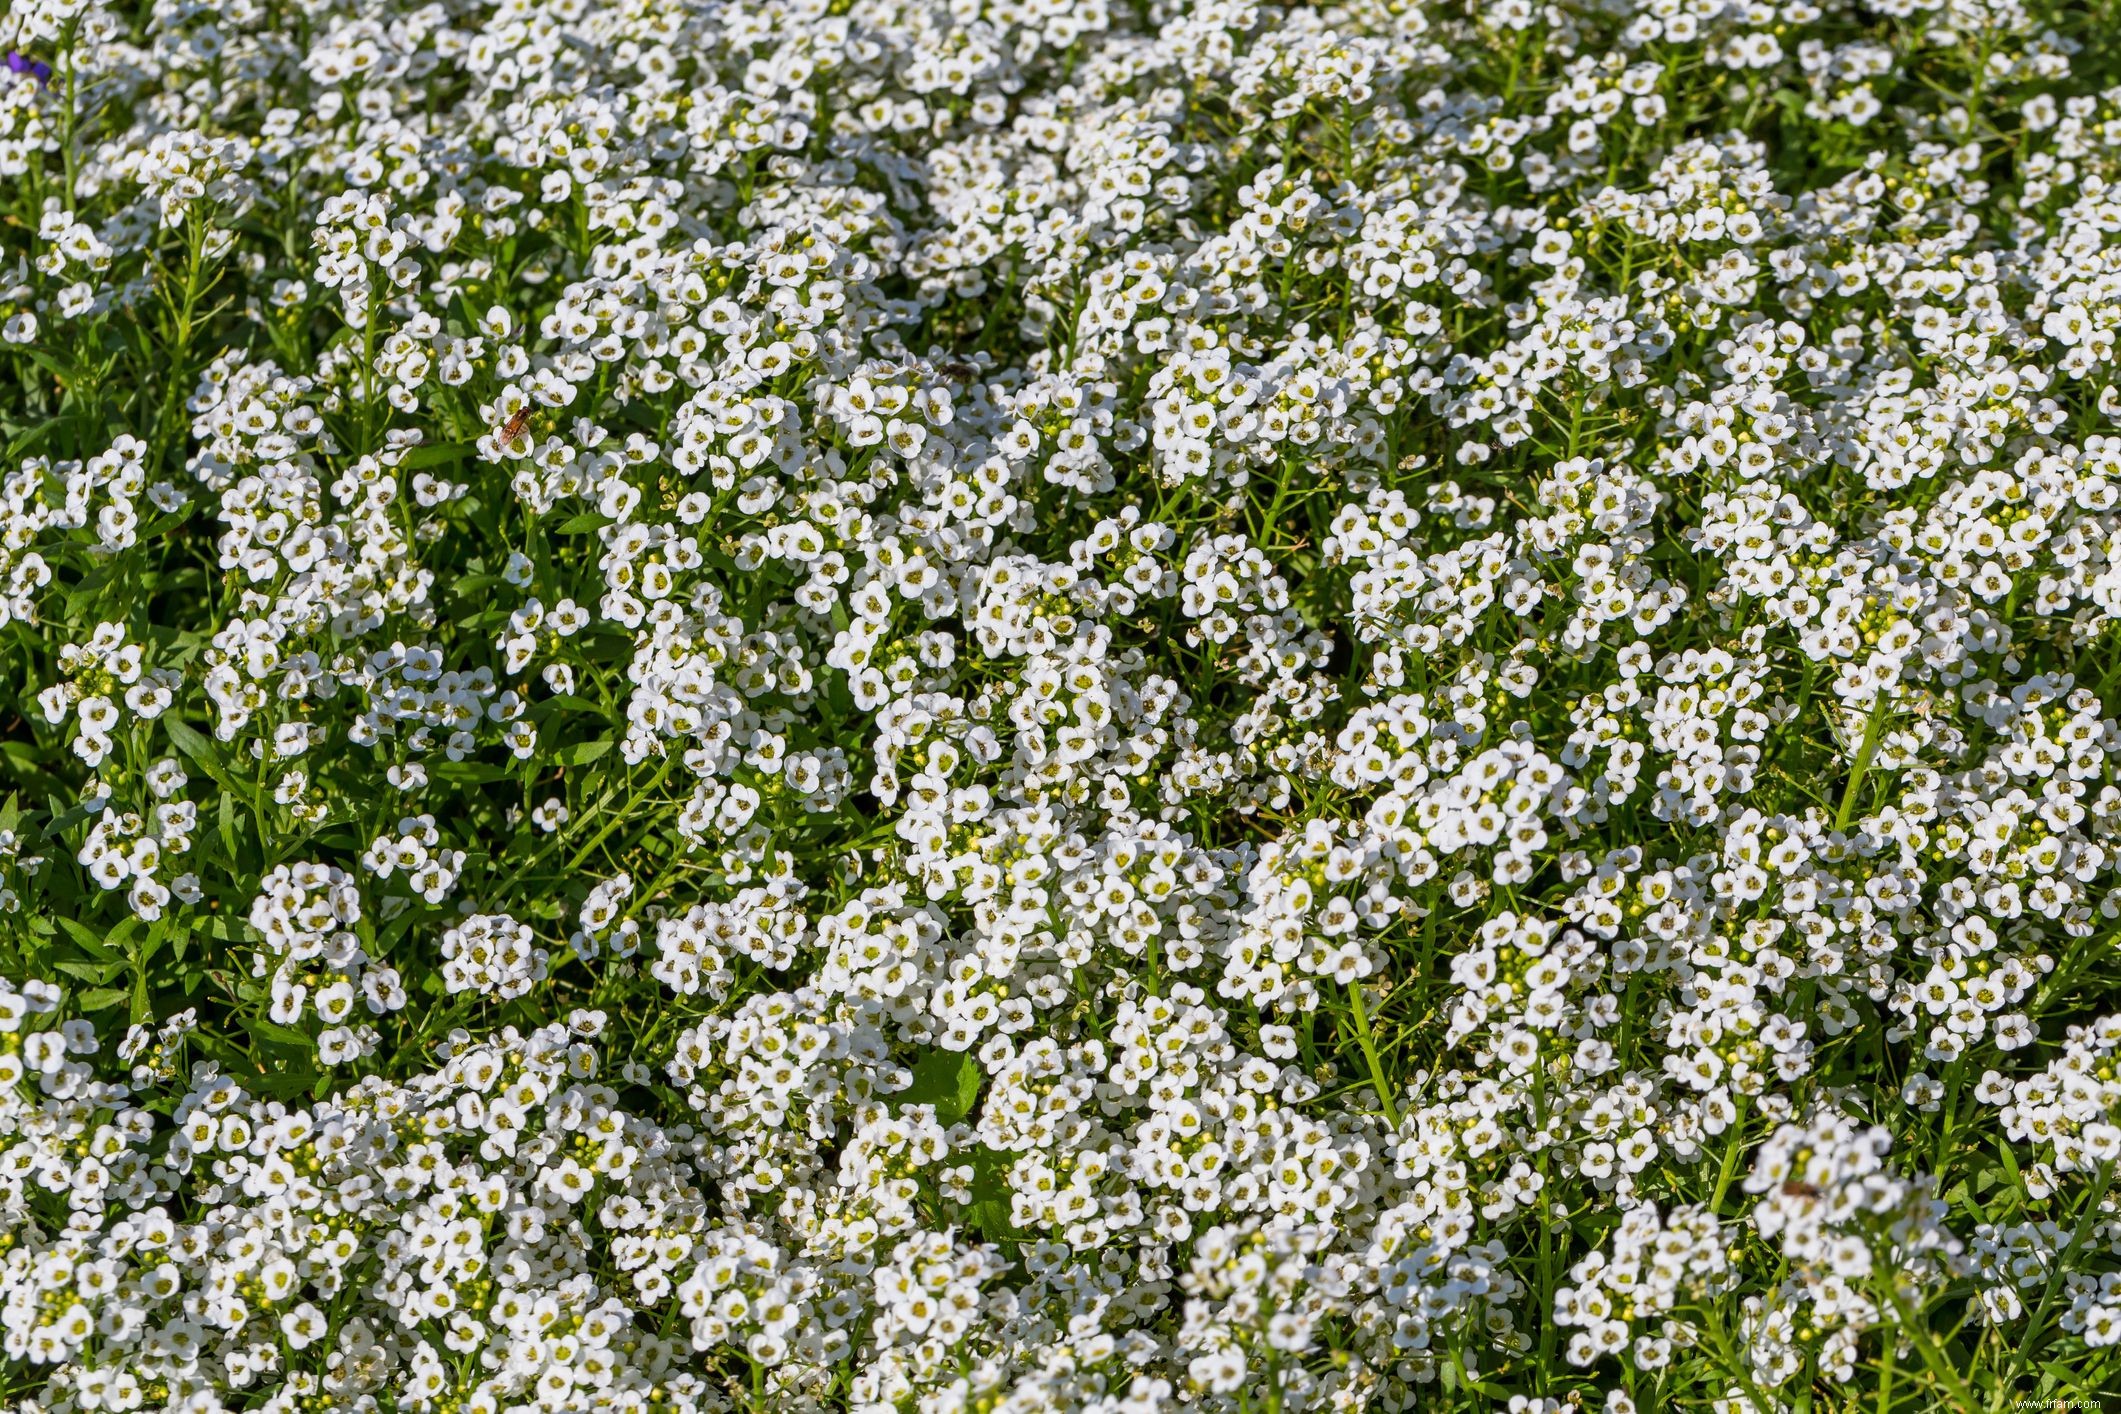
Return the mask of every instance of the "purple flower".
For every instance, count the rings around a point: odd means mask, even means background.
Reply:
[[[51,66],[45,62],[33,59],[19,52],[10,50],[6,62],[9,70],[16,74],[30,74],[36,77],[41,84],[48,87],[53,73]]]

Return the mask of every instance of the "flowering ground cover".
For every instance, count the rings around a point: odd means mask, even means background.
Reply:
[[[1459,1410],[1981,1411],[2094,1405],[2121,1382],[2121,456],[2121,15],[2112,0],[1357,0],[1315,7],[1220,0],[9,0],[0,27],[0,1240],[0,1404],[20,1410],[978,1414]]]

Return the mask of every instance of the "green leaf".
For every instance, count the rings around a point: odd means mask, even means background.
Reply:
[[[567,766],[588,764],[604,756],[615,743],[607,738],[588,742],[571,744],[560,748],[550,755],[550,759],[558,764]]]
[[[313,1048],[313,1041],[306,1033],[284,1025],[261,1019],[246,1022],[249,1030],[255,1035],[265,1040],[279,1044],[291,1046],[307,1051]]]
[[[60,960],[50,963],[55,970],[83,981],[99,984],[107,983],[123,971],[127,963],[121,960],[106,962],[89,962],[77,960]]]
[[[225,860],[233,864],[238,859],[236,801],[234,792],[224,792],[220,797],[217,815],[217,831],[224,850]]]
[[[56,378],[63,382],[72,379],[77,371],[71,364],[62,363],[51,354],[40,348],[25,346],[15,351],[21,356],[25,356]]]
[[[117,948],[113,936],[118,930],[113,930],[113,935],[99,935],[75,919],[62,917],[57,920],[60,926],[74,942],[93,957],[105,960],[116,955]]]
[[[85,806],[76,805],[54,815],[45,832],[48,838],[58,839],[75,826],[89,818],[89,812]]]
[[[230,770],[223,752],[215,742],[174,715],[163,718],[165,727],[173,745],[188,758],[200,766],[217,784],[248,801],[252,797],[249,783],[241,780]]]
[[[955,1124],[971,1112],[984,1078],[974,1057],[968,1053],[936,1051],[929,1053],[913,1066],[913,1083],[895,1098],[903,1105],[933,1105],[938,1120],[944,1124]]]
[[[611,709],[590,698],[574,694],[553,696],[540,702],[530,710],[532,719],[541,720],[563,713],[575,713],[592,715],[601,718],[610,715]]]
[[[398,469],[409,471],[453,463],[464,460],[476,450],[475,442],[454,442],[419,446],[405,453],[398,463]]]
[[[36,424],[10,430],[10,438],[8,446],[8,458],[11,463],[36,449],[69,420],[63,415],[48,418]]]
[[[170,938],[175,929],[171,919],[165,916],[151,925],[137,953],[136,963],[143,967],[154,958],[161,948]]]
[[[272,1072],[255,1076],[236,1075],[237,1082],[246,1090],[264,1097],[286,1101],[302,1095],[314,1085],[321,1072],[313,1064],[297,1063]]]
[[[444,761],[432,768],[432,777],[439,782],[458,784],[482,784],[511,779],[511,773],[507,768],[493,763],[472,761],[450,762]]]
[[[970,1187],[973,1198],[968,1210],[968,1218],[988,1240],[996,1241],[1019,1236],[1012,1222],[1011,1190],[1008,1183],[1008,1174],[1014,1163],[1013,1155],[981,1146],[972,1155],[973,1178]]]
[[[2089,1394],[2093,1393],[2078,1374],[2057,1361],[2043,1361],[2040,1367],[2053,1383],[2046,1388],[2066,1390],[2074,1394]],[[2097,1400],[2091,1400],[2092,1407],[2098,1407]]]

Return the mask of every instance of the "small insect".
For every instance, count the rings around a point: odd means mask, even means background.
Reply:
[[[1819,1188],[1811,1184],[1791,1179],[1782,1185],[1781,1191],[1784,1195],[1816,1199],[1822,1196]]]
[[[527,428],[531,415],[531,408],[526,405],[513,413],[500,431],[499,440],[503,445],[512,444]]]

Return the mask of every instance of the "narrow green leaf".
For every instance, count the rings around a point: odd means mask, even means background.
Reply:
[[[571,766],[588,764],[599,759],[609,752],[614,743],[608,738],[582,743],[576,743],[561,747],[549,755],[549,759],[561,765]]]

